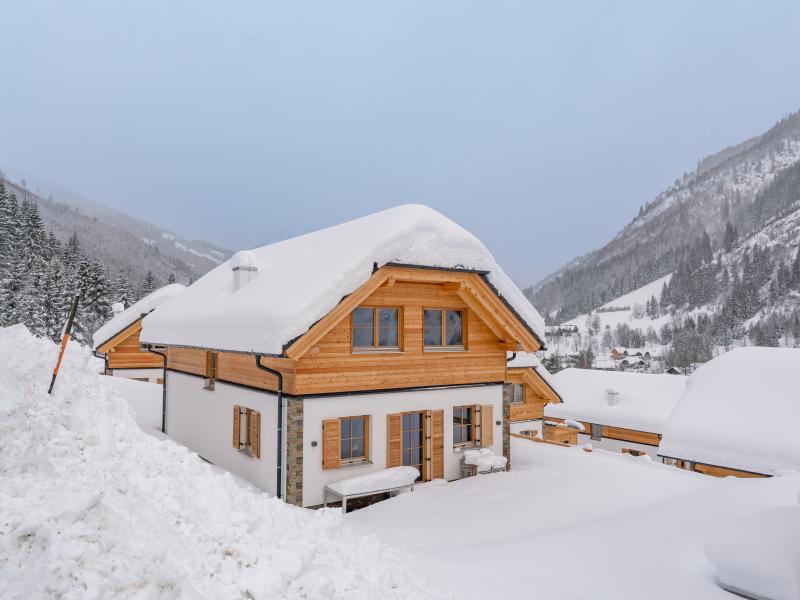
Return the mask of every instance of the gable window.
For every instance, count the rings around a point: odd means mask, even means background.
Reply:
[[[367,444],[368,416],[356,416],[340,418],[340,460],[343,462],[357,462],[367,460]]]
[[[217,377],[217,361],[218,357],[216,352],[206,352],[206,381],[204,389],[211,390],[215,390],[215,381]]]
[[[424,309],[423,320],[424,336],[424,346],[429,349],[436,348],[464,348],[464,314],[462,310],[440,309]]]
[[[233,447],[238,450],[254,458],[260,458],[260,412],[238,405],[233,407]]]
[[[524,403],[524,385],[519,383],[514,384],[509,384],[509,403],[515,404]]]
[[[475,406],[461,406],[453,408],[453,442],[454,446],[467,446],[474,445]]]
[[[399,350],[400,344],[400,309],[395,307],[357,307],[352,314],[352,349],[358,351],[389,350]]]

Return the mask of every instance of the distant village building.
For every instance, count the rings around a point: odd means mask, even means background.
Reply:
[[[148,352],[140,347],[140,331],[142,327],[142,319],[161,305],[173,298],[185,289],[182,284],[169,284],[144,297],[126,309],[120,304],[114,306],[115,310],[114,316],[93,334],[95,355],[101,355],[104,360],[104,374],[118,376],[155,383],[162,383],[163,359],[158,355]]]
[[[580,444],[591,443],[593,447],[615,451],[631,451],[645,453],[656,459],[659,444],[664,427],[672,410],[679,400],[686,384],[686,378],[655,374],[627,373],[574,368],[564,370],[552,376],[553,384],[563,399],[563,403],[546,405],[544,411],[546,420],[560,422],[575,421],[582,424],[584,431],[578,433]]]
[[[713,475],[749,477],[774,475],[784,470],[800,471],[800,447],[794,425],[800,420],[800,393],[798,389],[798,374],[800,370],[800,349],[746,347],[732,350],[706,363],[689,377],[686,391],[667,422],[658,452],[665,461],[693,470]]]
[[[168,355],[166,389],[166,432],[204,457],[290,503],[306,507],[322,505],[325,494],[354,477],[382,477],[388,468],[416,467],[421,481],[460,478],[465,471],[467,450],[477,449],[481,463],[491,458],[493,471],[510,456],[507,352],[534,352],[543,348],[544,321],[479,240],[442,215],[426,207],[409,204],[237,255],[187,288],[181,296],[143,320],[142,343],[166,349]],[[554,398],[535,368],[522,380],[545,399]]]

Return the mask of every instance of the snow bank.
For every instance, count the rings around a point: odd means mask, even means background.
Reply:
[[[295,598],[416,598],[430,595],[403,566],[404,557],[374,537],[356,533],[337,510],[310,511],[290,506],[241,485],[228,474],[220,474],[182,446],[144,434],[135,424],[133,413],[123,399],[88,369],[88,352],[74,344],[69,347],[52,397],[45,393],[57,349],[51,342],[32,338],[23,326],[0,329],[0,515],[0,597],[5,598]]]
[[[421,475],[415,467],[402,466],[385,469],[381,471],[353,477],[327,485],[331,489],[340,494],[346,495],[357,494],[390,489],[410,485]]]
[[[606,425],[654,433],[661,433],[673,409],[678,402],[685,388],[687,378],[683,376],[660,374],[647,374],[570,368],[556,373],[553,377],[564,403],[545,405],[545,416]],[[610,388],[619,391],[618,403],[611,407],[607,401],[607,392]]]
[[[800,446],[794,426],[800,419],[800,396],[797,383],[800,370],[800,349],[749,347],[734,349],[701,366],[689,379],[685,392],[666,425],[659,449],[661,455],[765,474],[774,474],[784,470],[800,470]]]
[[[748,516],[722,527],[711,536],[705,546],[706,557],[716,566],[719,583],[728,590],[754,598],[768,598],[772,600],[797,600],[800,596],[800,507],[790,506],[773,509]]]
[[[380,266],[391,263],[488,271],[487,279],[538,337],[544,341],[544,321],[528,300],[498,265],[489,251],[475,236],[434,210],[420,205],[403,205],[348,222],[253,250],[259,269],[256,276],[246,285],[234,291],[230,260],[192,284],[178,299],[143,320],[142,341],[271,354],[282,354],[284,345],[306,332],[310,326],[329,312],[345,297],[366,282],[372,273],[374,264]]]
[[[178,294],[186,288],[182,284],[173,283],[154,291],[115,316],[95,331],[93,337],[95,349],[113,337],[139,319]]]

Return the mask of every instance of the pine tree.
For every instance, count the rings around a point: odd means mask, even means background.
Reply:
[[[170,272],[170,273],[167,280],[168,284],[172,284],[176,283],[176,278],[174,274],[175,273]]]
[[[139,295],[139,299],[140,299],[148,295],[157,289],[157,283],[152,271],[148,270],[148,271],[142,284],[141,290]]]
[[[112,287],[112,303],[122,303],[126,309],[136,301],[130,283],[130,273],[119,271]]]

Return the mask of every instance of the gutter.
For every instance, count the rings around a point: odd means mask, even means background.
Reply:
[[[278,499],[282,499],[282,486],[283,480],[282,471],[283,467],[282,463],[283,445],[283,376],[281,372],[261,364],[261,360],[264,355],[256,353],[255,358],[256,367],[260,370],[273,374],[277,379],[278,408],[277,421],[277,450],[276,465],[277,463],[276,476],[277,480],[276,495]]]
[[[152,349],[152,345],[148,344],[144,346],[148,352],[161,356],[163,360],[163,373],[162,377],[163,381],[162,386],[162,424],[161,429],[162,433],[166,434],[166,415],[167,393],[167,357],[166,353],[160,352]]]
[[[108,375],[108,355],[106,352],[105,354],[99,353],[95,350],[90,351],[94,357],[100,359],[104,360],[104,375]]]

